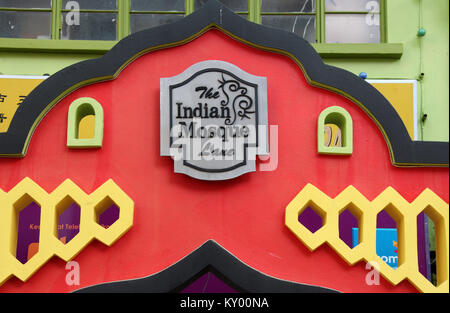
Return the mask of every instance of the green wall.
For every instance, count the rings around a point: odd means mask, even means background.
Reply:
[[[400,59],[394,59],[377,57],[363,58],[346,58],[338,57],[325,59],[326,63],[346,69],[356,74],[363,72],[368,73],[368,79],[417,79],[422,71],[425,75],[424,79],[419,82],[418,120],[419,138],[424,140],[437,141],[449,141],[449,135],[449,0],[387,0],[387,37],[388,43],[403,43],[403,54]],[[52,74],[65,67],[79,61],[100,56],[97,50],[92,53],[76,53],[72,50],[57,53],[39,52],[24,52],[20,50],[3,50],[0,38],[0,74],[35,75]],[[417,37],[417,31],[421,26],[427,30],[426,36],[421,38]],[[428,115],[425,123],[421,123],[422,112]]]
[[[15,52],[4,52],[0,51],[0,74],[7,75],[37,75],[52,74],[72,64],[91,58],[95,58],[102,55],[90,54],[45,53]]]
[[[423,70],[425,77],[423,81],[424,101],[422,104],[423,111],[429,115],[425,123],[424,140],[449,140],[449,0],[435,0],[432,7],[423,11],[423,24],[428,33],[422,40],[422,50]],[[424,2],[430,4],[430,0]]]
[[[368,73],[368,79],[418,79],[421,72],[425,74],[424,79],[418,83],[419,98],[418,105],[419,139],[434,141],[449,141],[449,29],[449,0],[387,0],[387,38],[389,43],[403,43],[403,55],[399,60],[373,59],[326,59],[325,63],[344,68],[356,74],[363,72]],[[427,34],[421,38],[417,36],[417,31],[421,26],[427,30]],[[420,123],[422,112],[427,114],[427,118],[424,124]]]

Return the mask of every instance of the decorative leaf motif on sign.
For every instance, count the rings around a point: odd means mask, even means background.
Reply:
[[[227,106],[231,101],[233,112],[233,117],[225,120],[225,125],[233,125],[236,121],[238,115],[242,121],[244,118],[249,119],[252,118],[248,115],[256,113],[252,109],[254,104],[252,98],[248,94],[248,89],[240,84],[237,80],[231,79],[225,79],[224,75],[222,75],[222,80],[219,80],[219,89],[223,89],[222,90],[226,98],[227,99],[220,102],[222,106]]]

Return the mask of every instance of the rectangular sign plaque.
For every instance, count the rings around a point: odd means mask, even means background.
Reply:
[[[245,72],[234,65],[221,61],[205,61],[193,65],[177,76],[161,79],[161,156],[171,156],[174,160],[175,173],[183,173],[197,179],[208,180],[222,180],[234,178],[251,171],[255,171],[256,155],[268,155],[267,78],[252,75]]]

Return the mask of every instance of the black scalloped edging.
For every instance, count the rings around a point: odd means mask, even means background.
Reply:
[[[208,271],[211,271],[236,291],[250,293],[337,293],[337,291],[327,288],[281,280],[266,275],[246,265],[214,241],[209,239],[200,247],[176,263],[164,270],[160,272],[150,276],[142,278],[101,284],[83,288],[74,292],[81,293],[157,293],[180,292],[192,282]]]
[[[25,156],[33,132],[47,111],[71,90],[98,81],[114,79],[123,67],[145,52],[186,43],[211,28],[219,29],[236,39],[258,48],[277,52],[287,55],[299,64],[308,80],[313,85],[337,92],[349,98],[362,107],[371,118],[377,123],[389,146],[392,163],[398,166],[448,166],[449,142],[434,142],[412,141],[399,115],[385,97],[372,86],[361,78],[345,70],[324,64],[320,56],[310,44],[293,33],[252,23],[234,13],[216,0],[211,0],[201,8],[177,22],[152,28],[135,33],[121,40],[110,51],[100,58],[84,61],[70,66],[52,75],[31,92],[18,109],[14,117],[7,133],[0,133],[0,156]]]

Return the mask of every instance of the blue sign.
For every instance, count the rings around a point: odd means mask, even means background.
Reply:
[[[383,261],[394,269],[397,269],[398,265],[398,248],[397,233],[397,229],[385,228],[377,228],[376,233],[376,253]],[[359,228],[352,228],[352,238],[353,248],[359,244],[359,238],[358,236],[359,232]]]

